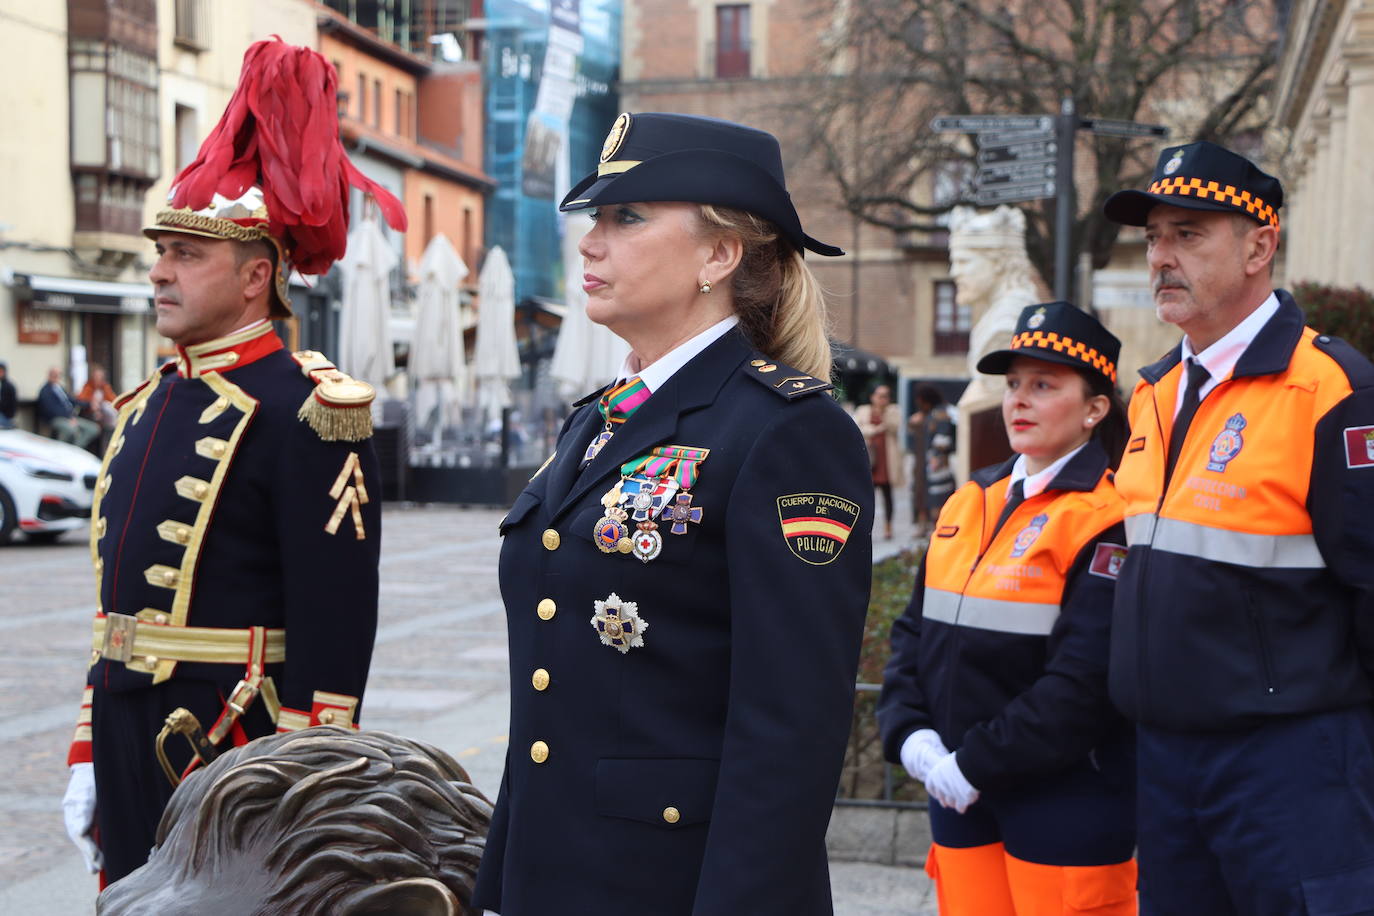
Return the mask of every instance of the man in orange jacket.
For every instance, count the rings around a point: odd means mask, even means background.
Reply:
[[[1207,142],[1163,150],[1148,191],[1119,191],[1104,205],[1108,219],[1143,227],[1157,314],[1185,332],[1180,346],[1142,372],[1131,402],[1131,434],[1116,481],[1125,505],[1128,549],[1116,590],[1109,675],[1111,698],[1138,726],[1139,861],[1142,913],[1264,916],[1301,913],[1374,913],[1374,632],[1369,615],[1374,606],[1374,366],[1347,344],[1304,326],[1303,314],[1287,291],[1272,289],[1270,270],[1279,241],[1280,182],[1241,156]]]

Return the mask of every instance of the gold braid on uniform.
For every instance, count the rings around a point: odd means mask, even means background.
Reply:
[[[306,422],[323,440],[357,442],[369,438],[373,433],[371,405],[376,393],[371,385],[354,379],[338,370],[330,361],[316,351],[298,351],[292,355],[301,365],[302,373],[314,382],[316,387],[298,410],[298,418]]]
[[[244,226],[225,218],[212,217],[183,208],[158,211],[156,222],[158,226],[179,226],[190,229],[211,233],[219,237],[242,242],[270,239],[270,234],[264,226]]]

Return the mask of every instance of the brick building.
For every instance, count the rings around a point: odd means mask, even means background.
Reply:
[[[906,377],[966,377],[965,355],[972,316],[955,304],[944,234],[898,233],[858,222],[843,207],[834,179],[801,154],[795,101],[816,79],[813,66],[818,54],[819,23],[807,13],[815,7],[804,0],[759,0],[729,3],[704,0],[624,0],[621,105],[627,111],[667,111],[714,116],[747,123],[774,132],[782,144],[790,191],[808,234],[846,249],[843,258],[808,257],[808,262],[829,292],[834,339],[883,356]],[[862,157],[861,125],[856,125],[855,157]]]

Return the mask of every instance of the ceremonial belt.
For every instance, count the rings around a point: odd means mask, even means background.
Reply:
[[[125,663],[137,657],[184,662],[248,665],[253,654],[253,629],[242,629],[168,626],[122,614],[112,613],[94,618],[92,649],[104,658]],[[285,628],[264,629],[263,663],[282,663],[286,659]]]

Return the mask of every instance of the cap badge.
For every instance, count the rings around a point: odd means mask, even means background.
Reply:
[[[1178,149],[1174,154],[1166,163],[1163,168],[1164,175],[1171,175],[1178,171],[1182,164],[1184,155],[1183,149]]]
[[[630,648],[644,646],[643,634],[648,628],[648,622],[638,615],[637,603],[621,599],[616,593],[612,592],[607,599],[594,601],[595,612],[590,622],[597,631],[602,643],[615,649],[622,654],[627,654]]]
[[[631,115],[627,112],[620,114],[612,126],[604,142],[600,157],[601,162],[610,161],[620,148],[628,132],[631,122]]]
[[[1040,328],[1045,322],[1046,318],[1046,309],[1043,306],[1035,311],[1027,322],[1027,326],[1032,330]]]
[[[1227,420],[1224,428],[1214,439],[1209,452],[1209,460],[1206,466],[1207,471],[1224,472],[1228,463],[1236,457],[1242,449],[1244,442],[1241,432],[1248,423],[1241,413],[1237,413]]]

